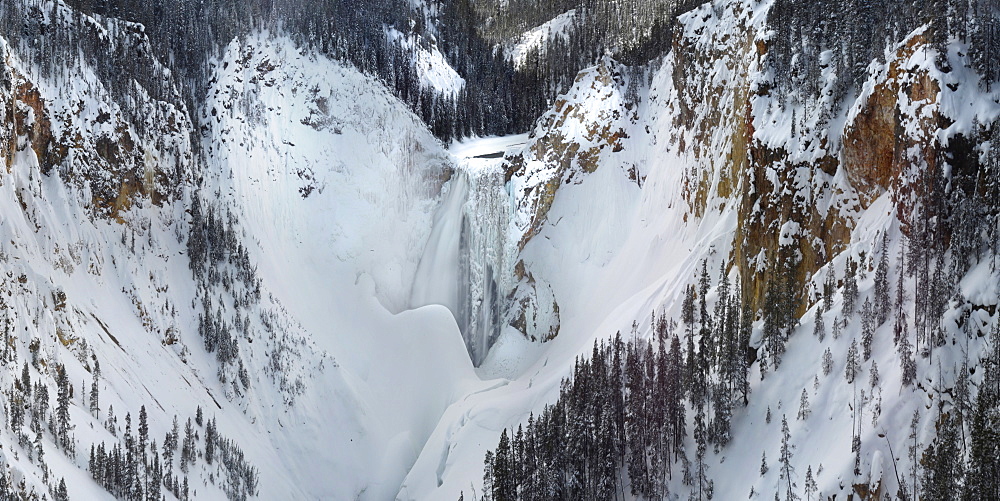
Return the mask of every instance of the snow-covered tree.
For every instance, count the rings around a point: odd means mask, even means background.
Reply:
[[[843,304],[842,313],[845,323],[848,322],[855,312],[856,302],[858,297],[857,278],[856,274],[857,270],[857,266],[851,258],[848,258],[845,268],[845,283],[843,291]]]
[[[891,301],[889,289],[888,272],[888,244],[887,235],[883,233],[880,258],[876,271],[875,277],[874,292],[875,300],[873,305],[875,316],[875,326],[883,325],[888,318],[891,307]]]
[[[90,392],[89,409],[94,416],[98,416],[100,408],[99,397],[99,381],[101,374],[100,364],[96,357],[93,358],[94,364],[92,374],[92,383]]]
[[[804,488],[806,496],[807,501],[811,501],[812,495],[818,493],[818,486],[816,481],[813,475],[811,465],[809,465],[807,469],[805,480],[805,484]]]
[[[811,411],[810,410],[808,397],[807,390],[803,389],[801,393],[800,400],[800,405],[797,416],[797,419],[802,420],[808,419]]]
[[[823,354],[822,363],[822,368],[824,376],[828,376],[832,372],[833,366],[833,358],[832,353],[829,347],[827,347]]]
[[[845,365],[845,376],[848,383],[853,383],[860,365],[859,355],[856,340],[852,339],[852,341],[848,351],[846,364]]]
[[[866,298],[862,308],[861,318],[862,322],[862,338],[863,360],[866,361],[871,358],[871,352],[875,327],[876,326],[872,304],[869,298]]]
[[[818,339],[821,343],[824,339],[826,334],[825,331],[825,327],[821,310],[821,308],[817,307],[815,312],[814,323],[814,328],[813,333]]]
[[[786,417],[783,414],[782,423],[782,436],[779,462],[781,466],[781,478],[786,481],[787,487],[785,501],[793,501],[799,498],[794,489],[795,484],[792,479],[794,472],[794,468],[792,465],[793,452],[794,446],[791,442],[791,436]]]
[[[909,335],[905,333],[901,337],[898,347],[900,364],[902,373],[901,382],[903,386],[910,386],[916,379],[916,364],[909,340]]]
[[[827,312],[832,308],[834,294],[836,290],[836,278],[832,264],[828,269],[828,270],[823,287],[823,311]]]

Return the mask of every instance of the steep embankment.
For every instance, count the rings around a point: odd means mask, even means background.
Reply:
[[[229,46],[214,67],[206,107],[190,114],[176,94],[160,99],[150,97],[137,82],[106,82],[85,58],[54,74],[42,69],[34,51],[23,53],[0,40],[0,107],[3,111],[0,188],[7,192],[2,212],[3,366],[0,377],[5,409],[33,402],[22,419],[7,421],[0,433],[3,459],[2,479],[16,490],[52,496],[63,477],[72,498],[104,499],[136,489],[161,491],[166,497],[220,498],[255,493],[264,498],[391,499],[446,406],[479,385],[451,314],[439,306],[404,312],[441,184],[452,170],[451,159],[420,121],[378,83],[352,69],[298,48],[286,39],[263,34]],[[108,50],[149,53],[141,26],[79,15],[101,33]],[[105,472],[131,461],[138,476],[110,476]],[[96,464],[89,459],[92,445],[102,445]],[[139,440],[140,406],[146,412]]]
[[[733,409],[731,442],[706,456],[716,498],[768,497],[787,488],[778,468],[760,473],[760,456],[777,460],[781,441],[781,414],[789,417],[796,489],[801,496],[806,471],[811,468],[822,496],[898,492],[897,477],[882,472],[920,469],[903,455],[914,411],[919,411],[914,433],[921,447],[932,443],[942,414],[964,405],[953,392],[965,365],[976,367],[986,349],[986,335],[996,323],[996,256],[987,251],[967,266],[957,248],[912,252],[927,245],[925,217],[956,222],[963,203],[954,191],[927,195],[949,179],[955,184],[995,173],[988,133],[1000,113],[996,93],[984,92],[965,57],[966,47],[953,40],[942,54],[929,41],[927,25],[890,43],[884,61],[871,63],[864,85],[840,101],[832,96],[839,76],[829,53],[819,55],[819,95],[792,102],[772,90],[777,78],[769,57],[774,34],[767,19],[771,3],[717,1],[682,16],[670,54],[655,65],[648,86],[628,80],[630,73],[609,60],[581,73],[572,89],[539,121],[522,153],[508,156],[508,186],[514,208],[510,236],[519,242],[512,321],[531,337],[553,332],[553,322],[525,322],[518,314],[520,290],[548,288],[559,312],[558,335],[532,354],[538,361],[491,390],[468,396],[448,410],[408,478],[400,498],[451,498],[481,487],[479,459],[496,444],[502,428],[514,430],[558,396],[561,378],[574,374],[575,356],[588,356],[594,342],[620,332],[628,339],[653,337],[650,312],[680,320],[684,285],[695,283],[703,261],[710,275],[707,310],[715,310],[720,268],[756,313],[748,355],[767,358],[771,370],[764,377],[758,362],[749,367],[750,401]],[[876,270],[881,259],[918,256],[925,265],[938,251],[937,284],[955,269],[954,289],[926,288],[930,276],[922,264],[886,267],[885,282],[904,291],[900,299],[891,300],[885,323],[861,314],[865,301],[876,304]],[[858,361],[856,383],[844,382],[848,355],[869,331],[871,356]],[[795,321],[773,335],[765,321],[786,313],[767,313],[777,306],[789,308]],[[687,457],[694,462],[693,408],[688,406]],[[693,488],[675,474],[666,489],[682,496]],[[919,348],[919,355],[900,354],[900,335]],[[817,308],[826,326],[824,338],[812,336]],[[803,392],[811,403],[812,413],[796,420]],[[904,383],[903,366],[915,364],[915,384]],[[941,297],[935,311],[927,316],[928,293]],[[499,349],[486,360],[488,366],[510,353]],[[988,226],[972,240],[996,238]],[[843,287],[857,281],[856,301]],[[971,384],[977,385],[982,371],[971,371]],[[852,450],[853,436],[859,437],[860,449]],[[949,231],[938,225],[935,239]],[[530,304],[525,312],[545,310]],[[829,306],[820,300],[827,289]]]

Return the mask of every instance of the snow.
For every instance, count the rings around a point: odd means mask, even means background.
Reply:
[[[724,167],[732,130],[721,127],[708,131],[714,149],[701,159],[678,147],[677,93],[670,56],[655,73],[651,87],[642,91],[636,122],[624,124],[628,138],[622,152],[601,152],[596,172],[560,186],[543,228],[519,254],[539,282],[549,283],[560,306],[562,322],[559,337],[539,346],[504,332],[480,369],[480,375],[501,377],[503,383],[464,398],[450,406],[406,479],[401,499],[452,499],[480,487],[484,451],[495,447],[501,430],[517,427],[557,397],[561,379],[571,374],[575,356],[587,356],[595,340],[610,338],[617,332],[630,337],[632,322],[638,320],[640,338],[649,337],[649,312],[679,318],[682,286],[693,282],[704,258],[712,272],[729,259],[737,219],[736,206],[713,191]],[[917,432],[922,442],[933,433],[938,395],[931,390],[952,385],[965,352],[973,361],[982,348],[982,337],[959,350],[936,350],[932,359],[917,358],[920,386],[902,387],[900,366],[890,321],[875,330],[872,359],[863,362],[855,384],[844,381],[845,357],[852,340],[860,338],[861,320],[855,312],[837,340],[830,333],[835,318],[844,319],[839,293],[830,312],[822,314],[828,333],[822,342],[812,336],[814,309],[809,308],[789,341],[782,365],[762,379],[756,364],[751,372],[752,390],[749,405],[734,410],[732,442],[718,453],[709,452],[709,477],[714,479],[717,499],[769,499],[786,485],[774,463],[779,456],[781,416],[788,416],[793,446],[794,481],[801,493],[806,470],[811,465],[823,498],[848,496],[856,483],[881,484],[884,492],[897,492],[896,477],[885,468],[910,468],[903,454],[913,411],[922,410]],[[850,242],[812,281],[819,284],[831,269],[841,278],[847,258],[863,259],[858,302],[873,295],[874,265],[882,232],[889,233],[889,258],[897,256],[902,245],[892,192],[884,192],[862,208],[843,172],[833,176],[798,168],[785,186],[824,214],[835,211],[852,221]],[[718,2],[724,15],[707,5],[682,17],[683,29],[706,45],[743,40],[732,32],[761,29],[770,3]],[[755,140],[790,152],[790,162],[810,162],[832,151],[818,148],[818,136],[790,135],[792,109],[779,110],[774,102],[753,103]],[[996,304],[999,278],[988,262],[977,266],[961,281],[962,299],[977,304]],[[562,97],[583,116],[608,107],[609,89],[588,79]],[[690,174],[712,178],[705,213],[694,218],[683,190]],[[557,135],[586,147],[586,118],[535,129],[534,139]],[[523,151],[528,164],[525,177],[511,180],[516,188],[553,176],[555,166],[533,158],[531,137]],[[805,130],[825,128],[834,142],[849,121],[845,107],[824,126],[815,115],[804,118]],[[964,109],[992,110],[995,99],[973,92],[964,82],[958,91],[969,93],[958,103],[979,103]],[[729,64],[710,67],[704,80],[722,85],[739,77]],[[856,429],[861,431],[861,475],[855,477],[851,438]],[[802,226],[787,221],[780,230],[781,239],[790,243],[804,235]],[[795,419],[804,388],[813,412],[804,420]],[[828,376],[821,374],[822,354],[828,347],[834,355],[834,368]],[[624,174],[631,165],[643,165],[644,182],[639,186]],[[982,333],[998,319],[979,309],[975,316]],[[959,310],[951,310],[944,323],[949,333],[966,340],[953,321]],[[751,68],[751,79],[762,78],[752,60],[741,60],[738,54],[729,61]],[[757,469],[763,452],[770,458],[773,467],[762,477]],[[872,390],[869,375],[873,363],[878,363],[881,383]],[[675,480],[669,489],[683,498],[687,488]],[[709,116],[717,110],[697,108],[694,116]],[[898,271],[891,267],[889,282],[895,285]],[[774,416],[770,424],[763,419],[769,408]],[[906,278],[903,288],[913,290],[912,279]],[[758,340],[762,329],[758,321],[753,334]],[[973,119],[969,113],[961,113],[963,124]],[[709,292],[709,309],[717,296]],[[872,79],[883,73],[873,67]]]
[[[434,42],[429,41],[420,35],[415,33],[405,34],[394,28],[386,28],[387,37],[392,41],[399,43],[402,47],[412,53],[421,86],[434,90],[441,94],[454,97],[465,87],[465,81],[449,64]]]
[[[390,499],[447,405],[478,383],[453,317],[445,308],[431,306],[408,311],[407,297],[417,271],[420,250],[428,239],[439,179],[450,167],[451,159],[414,116],[369,79],[336,63],[300,56],[287,39],[262,37],[229,47],[217,84],[220,106],[244,93],[256,107],[281,111],[274,114],[262,113],[254,124],[252,107],[246,117],[220,115],[213,155],[222,167],[216,180],[223,199],[240,213],[249,240],[258,243],[255,262],[272,295],[338,365],[334,375],[312,385],[313,392],[299,398],[303,423],[330,423],[310,433],[291,432],[276,440],[286,457],[302,459],[288,470],[301,477],[299,487],[308,497]],[[255,75],[263,60],[280,64],[265,75]],[[315,456],[315,443],[332,444],[326,455]],[[256,76],[274,85],[245,86]],[[236,59],[248,53],[252,57],[242,68]],[[317,187],[309,195],[302,193],[302,185]]]
[[[555,37],[566,38],[576,22],[583,17],[582,13],[578,14],[577,9],[571,9],[542,24],[523,33],[513,45],[505,50],[507,57],[513,61],[515,67],[523,66],[529,53],[533,50],[545,51],[549,42]]]
[[[0,291],[17,298],[9,307],[21,362],[33,338],[47,364],[30,371],[35,380],[57,362],[65,363],[74,384],[91,380],[84,339],[102,363],[102,412],[94,418],[76,398],[71,409],[80,452],[96,442],[114,440],[101,424],[110,403],[121,421],[144,404],[151,413],[151,437],[163,437],[176,413],[183,421],[199,405],[218,420],[222,434],[237,439],[261,474],[261,499],[456,499],[481,487],[483,456],[505,428],[515,427],[553,401],[577,356],[588,355],[594,342],[615,335],[649,337],[649,313],[679,317],[681,292],[705,261],[713,273],[730,260],[740,205],[718,194],[732,145],[731,121],[706,132],[703,156],[679,145],[696,137],[681,125],[673,58],[667,57],[628,114],[619,81],[602,82],[591,67],[564,98],[577,113],[559,123],[553,110],[531,135],[472,139],[444,146],[383,86],[349,67],[302,50],[282,36],[262,32],[229,45],[213,65],[213,85],[201,116],[205,166],[196,181],[189,122],[160,144],[144,136],[139,146],[162,165],[182,164],[182,195],[158,207],[141,198],[116,221],[92,217],[90,187],[40,174],[32,148],[20,148],[0,176]],[[854,386],[843,381],[846,351],[861,329],[857,314],[844,314],[839,293],[823,318],[829,333],[823,341],[811,336],[816,305],[812,305],[789,341],[783,364],[763,378],[755,365],[750,403],[734,412],[732,443],[707,457],[717,499],[767,498],[785,485],[773,463],[779,457],[781,416],[789,416],[798,485],[811,465],[823,496],[846,496],[855,482],[882,483],[885,493],[897,489],[889,466],[909,467],[902,453],[914,409],[924,411],[917,430],[921,440],[933,434],[940,389],[952,384],[964,359],[982,353],[985,340],[962,333],[954,320],[974,305],[997,305],[1000,286],[995,260],[977,263],[960,282],[960,297],[945,315],[944,328],[965,343],[918,360],[919,386],[903,388],[890,322],[876,329],[871,361],[865,361]],[[205,351],[197,327],[197,290],[183,245],[193,196],[236,215],[238,232],[261,279],[262,300],[245,314],[252,334],[239,342],[253,384],[244,393],[218,381],[214,356]],[[843,172],[831,177],[799,168],[785,187],[826,212],[837,211],[852,221],[850,242],[811,280],[819,284],[831,270],[841,277],[849,256],[872,270],[881,233],[889,234],[888,252],[895,257],[903,246],[891,191],[880,194],[862,210]],[[748,88],[766,78],[736,44],[760,36],[769,2],[718,1],[683,16],[683,32],[735,55],[699,71],[700,81],[727,88],[750,72]],[[554,177],[557,167],[533,155],[533,148],[556,135],[585,149],[600,146],[587,130],[594,123],[610,123],[624,131],[621,151],[599,150],[595,171],[561,179],[541,231],[518,250],[530,212],[520,194]],[[31,76],[56,111],[83,104],[57,131],[91,140],[117,127],[96,124],[99,111],[120,113],[92,71],[83,65],[68,88],[44,80],[13,54],[7,63]],[[512,267],[521,259],[538,284],[539,310],[559,302],[561,333],[548,343],[533,342],[498,320],[491,305],[514,289]],[[830,152],[790,134],[792,111],[763,98],[753,103],[754,140],[789,151],[790,159],[805,163],[836,150],[836,138],[857,112],[845,109],[830,122]],[[947,137],[1000,113],[995,98],[966,83],[942,93],[939,108],[955,121]],[[416,52],[425,84],[443,93],[456,93],[464,84],[431,43],[394,32],[399,42]],[[70,459],[46,443],[48,463],[79,499],[111,499],[86,474],[84,454]],[[0,458],[39,491],[41,474],[9,433],[0,432]],[[577,14],[572,10],[524,35],[514,57],[568,30]],[[189,473],[198,498],[219,499],[225,495],[202,466]],[[703,211],[695,216],[688,190],[697,179],[710,180]],[[525,176],[505,182],[504,155],[528,158]],[[999,320],[984,308],[973,310],[970,324],[984,333]],[[861,427],[863,475],[855,476],[850,436]],[[789,221],[780,227],[782,241],[792,243],[805,230]],[[811,401],[812,416],[794,420],[803,388]],[[860,301],[872,295],[873,273],[860,274]],[[835,356],[832,374],[821,375],[821,356],[828,347]],[[279,324],[282,338],[265,336],[260,317]],[[697,124],[718,112],[703,106],[691,111]],[[835,319],[851,319],[837,340],[829,332]],[[18,368],[0,371],[0,386],[10,388]],[[873,390],[868,379],[873,361],[878,364],[882,382]],[[757,468],[762,452],[772,461],[771,471],[761,477]],[[885,71],[874,66],[862,97]],[[52,305],[55,291],[66,292],[66,309]],[[227,313],[239,311],[231,296],[224,298]],[[58,330],[76,338],[64,344],[54,333]],[[286,360],[278,375],[269,363]],[[687,489],[675,480],[672,493]]]
[[[91,443],[116,440],[101,426],[109,405],[114,406],[120,428],[128,411],[135,419],[141,404],[150,411],[150,437],[162,439],[176,413],[183,422],[199,405],[217,420],[222,435],[235,438],[259,473],[261,499],[391,499],[450,403],[487,385],[475,373],[452,313],[438,305],[409,310],[409,294],[424,245],[428,239],[444,173],[453,168],[453,158],[409,110],[373,80],[341,64],[298,50],[289,39],[261,33],[229,46],[214,67],[213,87],[205,110],[205,155],[199,195],[190,192],[159,207],[140,199],[116,221],[92,217],[88,188],[38,173],[38,162],[31,148],[20,149],[0,176],[2,253],[3,290],[20,298],[9,313],[18,336],[19,361],[31,358],[26,349],[31,339],[40,339],[40,357],[65,363],[73,385],[90,382],[88,354],[78,348],[83,341],[93,348],[102,366],[100,420],[90,415],[77,397],[72,408],[78,454],[72,459],[49,447],[46,460],[59,478],[64,476],[75,499],[110,499],[85,470]],[[246,312],[250,335],[240,341],[241,359],[249,368],[251,387],[239,392],[218,380],[214,356],[205,352],[197,327],[196,288],[186,255],[187,214],[190,196],[239,216],[237,230],[261,279],[262,301]],[[100,109],[118,113],[86,66],[70,89],[35,80],[54,108],[81,101],[84,111],[65,125],[88,141],[102,130],[89,131],[85,122]],[[2,432],[0,446],[30,486],[45,493],[40,474],[11,435]],[[189,472],[195,498],[224,499],[218,472],[201,464]],[[189,145],[164,135],[159,142],[140,144],[153,159],[189,161]],[[66,292],[67,308],[53,312],[51,299],[55,290]],[[282,329],[277,337],[268,337],[259,318],[267,317]],[[0,372],[0,383],[9,388],[19,367]],[[72,335],[66,349],[53,332]],[[231,297],[222,299],[228,313],[236,306]],[[283,366],[283,373],[274,373],[275,360]],[[12,56],[9,64],[24,65]]]

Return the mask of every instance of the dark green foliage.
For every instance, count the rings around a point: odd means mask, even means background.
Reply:
[[[140,411],[139,435],[135,438],[131,432],[131,418],[127,414],[124,438],[109,445],[103,442],[91,445],[89,454],[88,469],[93,479],[110,493],[120,499],[127,500],[159,499],[163,488],[179,499],[185,499],[187,473],[198,464],[199,456],[197,452],[199,437],[195,434],[191,419],[187,420],[181,447],[180,471],[175,471],[172,457],[178,446],[180,432],[175,415],[174,420],[174,429],[167,433],[162,446],[163,462],[155,440],[147,444],[143,437],[148,435],[148,428],[143,425],[146,418],[145,405]],[[204,439],[204,456],[206,465],[215,469],[219,474],[210,476],[211,481],[219,486],[230,501],[243,500],[256,495],[258,486],[258,474],[256,468],[247,461],[243,452],[236,442],[220,435],[214,418],[207,423]]]
[[[741,303],[739,291],[731,292],[725,272],[721,273],[718,299],[712,316],[705,304],[698,336],[687,324],[688,350],[685,354],[674,322],[661,315],[650,317],[650,340],[638,339],[638,323],[633,324],[633,339],[624,343],[620,334],[608,343],[595,343],[590,358],[577,359],[572,376],[562,381],[559,400],[528,420],[527,427],[502,432],[497,448],[488,452],[485,459],[484,484],[487,499],[606,499],[624,496],[625,485],[630,485],[632,496],[656,499],[669,496],[669,482],[679,474],[701,499],[710,499],[715,488],[707,467],[708,448],[721,449],[728,441],[732,410],[741,395],[745,401],[748,391],[746,354],[751,317]],[[697,448],[691,461],[683,448],[687,433],[686,402],[695,409],[693,431]],[[709,285],[704,274],[700,286],[686,288],[686,302],[693,308],[697,296],[706,297]],[[713,337],[711,344],[703,338]]]
[[[938,421],[938,437],[924,450],[923,463],[924,474],[921,499],[932,501],[940,501],[951,500],[959,492],[963,474],[963,467],[961,455],[960,421],[950,413],[942,413]]]

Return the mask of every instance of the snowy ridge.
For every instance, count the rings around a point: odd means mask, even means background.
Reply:
[[[515,67],[523,66],[527,58],[532,51],[544,52],[550,40],[555,37],[565,37],[568,31],[572,29],[574,23],[579,21],[578,17],[583,18],[583,13],[578,16],[577,9],[571,9],[540,25],[523,33],[512,46],[505,48],[505,55],[514,62]]]
[[[465,87],[465,81],[449,64],[442,53],[438,49],[436,44],[415,33],[405,34],[394,28],[386,28],[387,37],[412,53],[422,86],[453,98]]]

